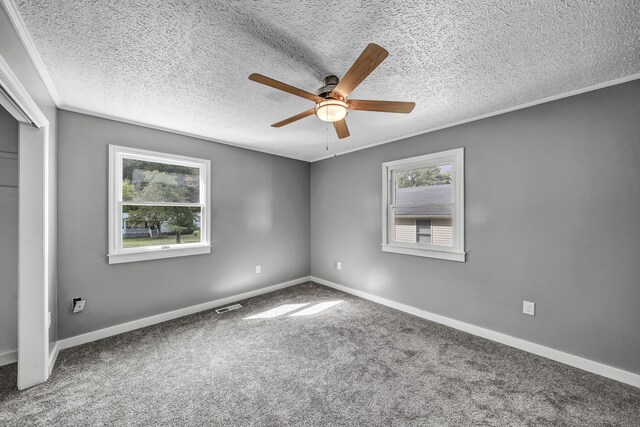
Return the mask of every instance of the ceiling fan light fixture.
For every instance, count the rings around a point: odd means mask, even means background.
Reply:
[[[320,119],[327,122],[336,122],[344,119],[348,113],[349,109],[347,103],[336,99],[328,99],[318,103],[315,108],[315,115]]]

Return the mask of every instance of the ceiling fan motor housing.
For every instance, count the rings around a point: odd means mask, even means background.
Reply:
[[[330,98],[331,93],[335,88],[339,82],[339,78],[334,75],[328,75],[323,80],[323,86],[316,91],[316,95],[320,96],[324,98]]]

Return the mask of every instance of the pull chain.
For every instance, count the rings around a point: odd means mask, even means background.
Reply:
[[[327,124],[326,131],[327,129],[326,136],[326,151],[330,150],[329,149],[329,145],[328,147],[329,141],[329,124]]]

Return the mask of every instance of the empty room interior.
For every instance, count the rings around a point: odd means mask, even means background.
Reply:
[[[640,425],[640,0],[600,1],[278,1],[106,1],[0,0],[0,426],[126,425],[131,426],[437,426]]]

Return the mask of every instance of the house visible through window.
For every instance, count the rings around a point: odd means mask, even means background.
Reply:
[[[383,168],[384,180],[383,193],[385,200],[383,228],[383,251],[463,261],[464,259],[463,156],[462,148],[449,151],[384,163]]]
[[[416,243],[422,243],[431,244],[432,242],[431,224],[431,220],[416,220]]]
[[[205,160],[114,146],[110,146],[110,238],[109,263],[117,263],[196,254],[209,252],[208,199],[209,161]]]

